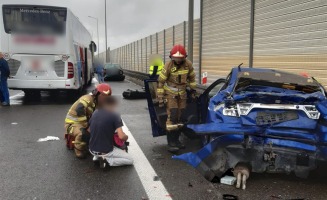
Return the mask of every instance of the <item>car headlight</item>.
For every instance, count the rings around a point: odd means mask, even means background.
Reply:
[[[230,108],[224,108],[223,111],[223,115],[230,116],[232,116],[237,117],[238,115],[237,109],[232,107]]]
[[[314,119],[319,119],[320,115],[319,111],[318,111],[314,105],[306,105],[308,106],[304,106],[304,109],[307,114],[309,118]]]
[[[250,112],[252,105],[253,104],[247,103],[243,103],[241,104],[237,104],[237,109],[240,115],[246,115]]]

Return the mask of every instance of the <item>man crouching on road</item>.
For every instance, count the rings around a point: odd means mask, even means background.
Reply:
[[[72,106],[69,110],[66,116],[65,122],[65,126],[66,134],[65,136],[67,140],[67,145],[71,149],[70,144],[72,141],[75,154],[78,158],[85,158],[87,151],[87,146],[89,135],[86,130],[89,126],[89,120],[91,117],[97,106],[101,104],[104,98],[111,95],[111,87],[107,84],[100,84],[93,90],[92,94],[85,95],[78,99]]]
[[[91,155],[94,155],[93,160],[94,162],[99,161],[101,168],[105,168],[109,163],[109,166],[133,165],[133,158],[124,150],[118,147],[123,143],[127,141],[128,137],[122,130],[123,124],[120,115],[116,113],[117,102],[115,98],[109,95],[104,101],[102,105],[95,111],[90,120],[90,141],[89,146]],[[120,144],[116,144],[118,139],[119,141]]]

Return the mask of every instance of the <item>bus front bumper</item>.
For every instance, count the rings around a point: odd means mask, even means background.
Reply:
[[[23,80],[12,78],[10,79],[8,79],[8,85],[9,89],[20,90],[33,89],[38,90],[36,89],[43,90],[47,90],[64,89],[62,90],[69,89],[79,89],[75,84],[75,83],[74,79],[60,80]]]

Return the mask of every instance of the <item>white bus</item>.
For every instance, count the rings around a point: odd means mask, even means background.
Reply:
[[[8,81],[8,85],[10,89],[22,90],[26,93],[37,90],[71,90],[80,91],[92,81],[93,68],[92,63],[93,54],[96,48],[90,34],[75,15],[67,8],[50,6],[33,5],[3,4],[0,13],[0,52],[2,52],[9,65],[12,77]]]

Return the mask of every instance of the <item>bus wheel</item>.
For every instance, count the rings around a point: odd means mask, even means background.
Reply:
[[[79,88],[79,89],[74,91],[74,96],[75,96],[79,97],[85,94],[86,92],[85,88],[83,87]]]
[[[23,91],[25,94],[25,99],[28,100],[36,100],[41,98],[41,94],[39,90],[23,90]]]

